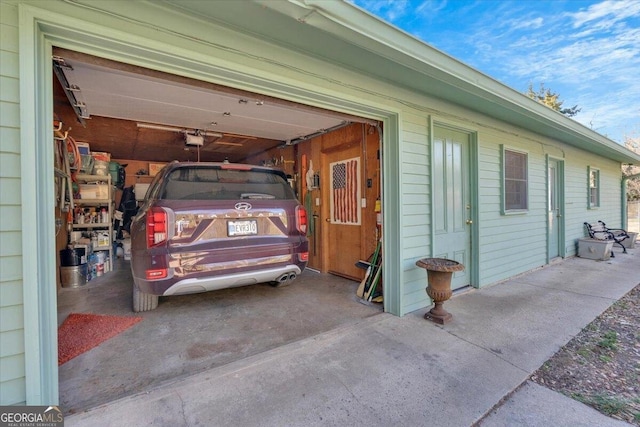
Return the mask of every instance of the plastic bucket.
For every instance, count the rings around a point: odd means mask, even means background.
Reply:
[[[61,283],[62,287],[68,287],[73,288],[82,286],[86,284],[87,280],[87,264],[83,264],[78,266],[69,266],[60,268],[61,279]]]

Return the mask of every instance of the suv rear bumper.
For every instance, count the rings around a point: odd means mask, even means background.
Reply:
[[[263,270],[255,271],[242,272],[217,276],[183,279],[170,286],[162,295],[166,296],[205,292],[223,289],[250,285],[267,282],[284,282],[295,279],[302,271],[296,264],[291,264],[275,268]]]

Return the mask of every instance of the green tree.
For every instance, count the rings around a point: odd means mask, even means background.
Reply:
[[[544,83],[541,83],[538,91],[533,90],[533,84],[530,83],[527,92],[524,92],[527,96],[552,109],[568,117],[572,117],[578,114],[582,110],[576,105],[570,108],[562,108],[563,102],[559,98],[559,94],[552,91],[548,88],[545,87]]]

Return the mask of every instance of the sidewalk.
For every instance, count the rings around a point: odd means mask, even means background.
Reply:
[[[603,262],[574,258],[549,266],[490,287],[456,296],[444,305],[455,317],[450,324],[439,326],[422,319],[425,309],[400,318],[384,314],[221,367],[135,396],[127,397],[87,412],[66,417],[66,426],[330,426],[388,426],[393,425],[470,426],[479,421],[481,426],[594,426],[624,426],[628,424],[613,420],[588,407],[526,380],[540,366],[591,321],[640,282],[640,249],[634,249],[625,255],[616,250],[616,258]]]

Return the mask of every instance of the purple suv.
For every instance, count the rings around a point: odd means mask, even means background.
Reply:
[[[131,223],[131,268],[134,280],[133,291],[133,312],[152,310],[157,307],[158,297],[202,292],[266,282],[277,286],[288,284],[305,269],[308,260],[307,217],[305,209],[298,201],[283,172],[279,170],[251,165],[227,163],[189,163],[173,162],[164,167],[155,177],[146,194],[144,203]]]

